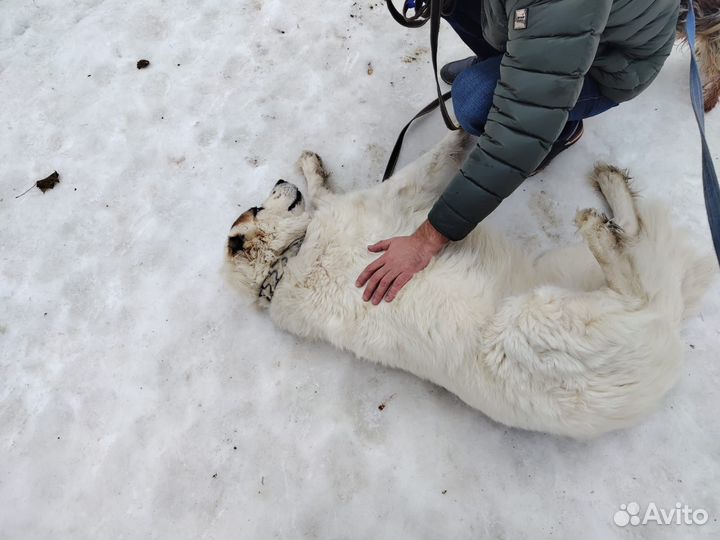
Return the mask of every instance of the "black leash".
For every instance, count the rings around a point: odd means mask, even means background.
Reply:
[[[431,57],[436,84],[437,98],[427,105],[407,123],[401,131],[390,155],[383,177],[383,181],[387,180],[394,173],[406,132],[414,121],[439,107],[444,121],[447,128],[454,131],[461,128],[453,122],[445,103],[451,96],[451,92],[442,93],[439,81],[437,67],[437,59],[438,39],[441,15],[447,15],[451,13],[454,7],[454,0],[405,0],[402,14],[397,10],[391,0],[387,0],[388,9],[395,20],[400,24],[409,28],[418,28],[430,21],[430,28]],[[409,9],[413,9],[413,15],[408,15]]]
[[[451,97],[451,92],[448,91],[437,98],[427,105],[420,111],[405,125],[401,131],[391,152],[383,177],[383,182],[392,176],[396,166],[399,157],[406,132],[414,121],[437,108],[440,102],[442,103]]]

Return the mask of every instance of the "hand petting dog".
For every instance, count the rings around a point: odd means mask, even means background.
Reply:
[[[359,276],[356,282],[357,288],[366,285],[363,297],[363,301],[372,301],[372,305],[377,305],[384,299],[391,303],[398,293],[412,278],[415,274],[421,271],[427,266],[434,256],[438,254],[449,240],[439,232],[426,220],[413,235],[396,237],[384,240],[368,247],[371,252],[386,252],[367,266]]]

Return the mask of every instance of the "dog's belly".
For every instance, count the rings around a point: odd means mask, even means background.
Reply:
[[[382,255],[367,251],[367,246],[380,240],[411,233],[426,218],[428,209],[403,210],[393,200],[378,200],[373,190],[345,195],[333,204],[318,211],[307,229],[305,242],[298,256],[289,262],[288,268],[294,282],[283,280],[277,294],[294,304],[290,318],[304,314],[303,335],[325,339],[365,357],[382,351],[400,348],[406,342],[422,343],[423,350],[434,356],[446,354],[448,344],[472,339],[471,334],[480,332],[486,319],[494,313],[498,302],[503,298],[531,289],[532,264],[529,258],[500,235],[487,234],[479,227],[462,242],[451,243],[421,272],[415,275],[393,302],[375,306],[362,300],[363,289],[354,285],[364,267]],[[365,342],[382,344],[377,351],[369,351]]]
[[[372,220],[362,219],[348,221],[335,214],[336,221],[332,226],[325,220],[315,220],[308,229],[305,242],[298,256],[289,263],[288,270],[275,295],[270,310],[276,324],[297,335],[327,341],[364,359],[403,369],[443,386],[467,401],[471,401],[470,390],[463,388],[462,382],[471,378],[466,371],[476,369],[481,346],[481,336],[487,319],[495,313],[498,302],[519,287],[514,278],[526,273],[529,263],[499,240],[481,237],[480,230],[463,242],[452,244],[409,282],[393,302],[382,302],[376,306],[362,300],[363,289],[355,286],[355,281],[363,269],[380,255],[367,251],[367,244],[398,233],[391,222],[383,222],[382,215]],[[473,398],[471,405],[485,409],[486,405]],[[477,394],[477,378],[473,377],[472,393]]]
[[[360,248],[350,253],[338,246],[327,246],[336,256],[329,259],[320,256],[314,263],[315,270],[302,281],[303,286],[278,289],[269,310],[276,324],[297,335],[325,341],[362,359],[403,370],[443,387],[470,405],[497,420],[512,425],[522,425],[529,422],[507,393],[507,386],[484,368],[483,337],[489,319],[495,314],[498,304],[505,296],[499,281],[483,272],[480,264],[465,264],[452,257],[439,257],[422,273],[416,276],[393,302],[382,302],[376,306],[362,300],[363,289],[355,287],[354,282],[367,261]],[[336,257],[341,252],[347,256],[341,259]]]

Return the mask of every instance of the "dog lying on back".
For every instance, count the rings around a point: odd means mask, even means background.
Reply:
[[[463,160],[471,138],[453,132],[431,152],[384,183],[353,193],[333,194],[326,184],[327,175],[318,156],[306,151],[299,161],[307,181],[311,210],[295,185],[280,180],[262,206],[245,211],[232,226],[226,246],[232,280],[267,308],[276,325],[300,337],[325,340],[364,359],[402,369],[444,387],[495,420],[511,426],[583,438],[635,424],[658,404],[676,380],[684,351],[680,333],[683,318],[697,305],[715,270],[714,259],[694,248],[687,233],[677,228],[666,208],[640,201],[631,190],[627,174],[609,165],[597,165],[591,178],[612,209],[612,220],[592,208],[577,212],[576,221],[585,244],[553,250],[536,259],[500,235],[488,232],[483,224],[462,241],[451,244],[403,289],[395,301],[374,306],[362,301],[362,291],[353,285],[358,274],[375,256],[365,247],[375,239],[410,234],[422,221]]]

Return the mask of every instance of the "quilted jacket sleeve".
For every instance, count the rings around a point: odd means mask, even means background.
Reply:
[[[494,94],[493,103],[483,134],[467,160],[430,212],[429,221],[439,231],[451,240],[462,239],[524,181],[545,157],[566,123],[569,110],[573,108],[582,88],[584,78],[592,63],[612,5],[612,0],[534,0],[508,0],[507,5],[508,39],[501,65],[501,75]],[[527,9],[527,28],[514,29],[515,10]]]

